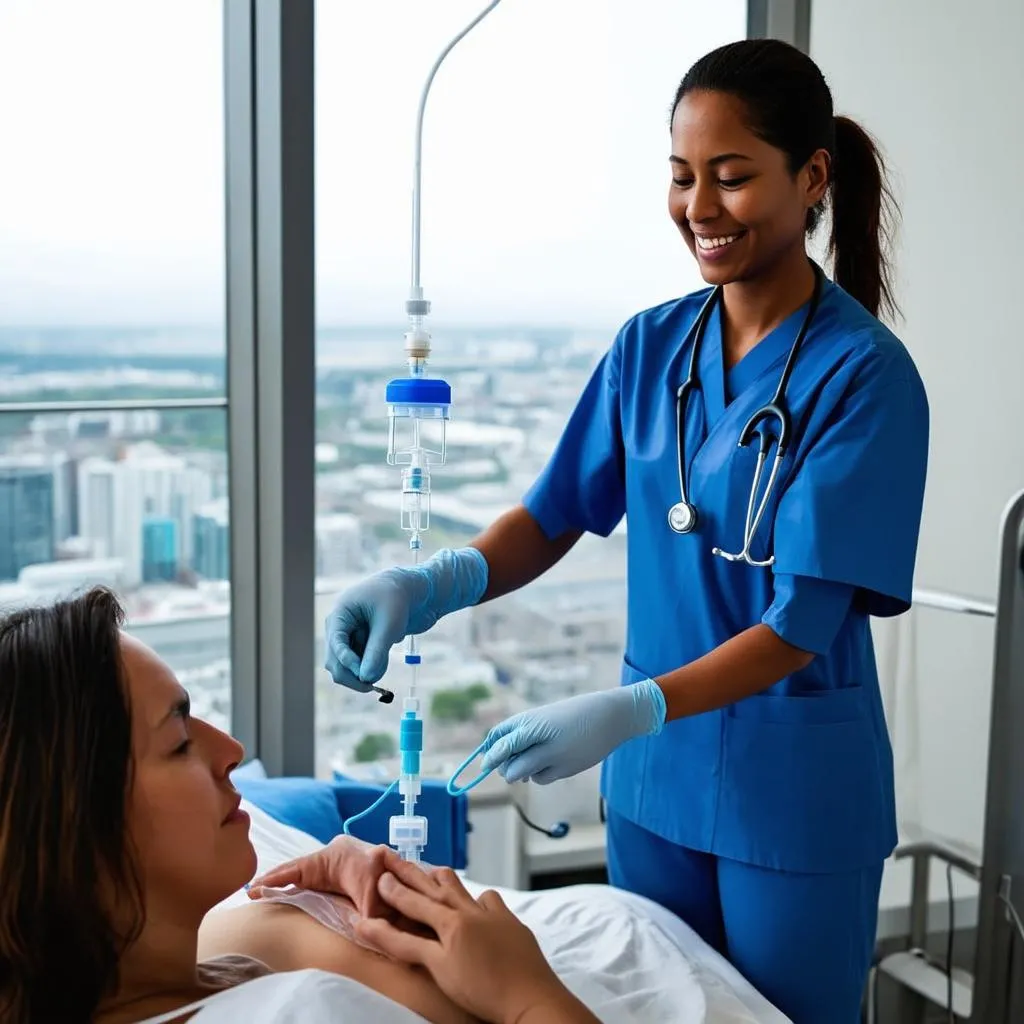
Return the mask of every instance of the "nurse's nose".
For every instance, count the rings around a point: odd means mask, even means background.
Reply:
[[[709,221],[718,216],[721,210],[717,188],[714,182],[705,176],[697,178],[691,188],[686,209],[686,216],[691,225]]]

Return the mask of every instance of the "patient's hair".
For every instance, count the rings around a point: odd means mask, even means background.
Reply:
[[[141,930],[144,917],[141,887],[127,832],[126,807],[132,772],[130,712],[119,643],[124,614],[114,594],[101,588],[53,606],[20,611],[0,619],[0,1021],[17,1023],[90,1021],[102,997],[116,985],[119,958]],[[112,902],[114,892],[118,903],[115,923]]]

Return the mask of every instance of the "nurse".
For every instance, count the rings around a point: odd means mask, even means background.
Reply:
[[[671,116],[669,211],[709,288],[637,314],[623,326],[583,392],[547,467],[518,507],[498,520],[466,549],[441,552],[422,566],[382,571],[342,595],[327,623],[327,667],[336,681],[363,690],[382,676],[391,645],[455,610],[514,591],[548,570],[587,532],[605,536],[628,518],[628,623],[620,688],[578,696],[516,715],[490,732],[483,767],[496,767],[506,779],[549,783],[601,763],[611,884],[648,896],[677,913],[797,1024],[855,1024],[872,954],[883,862],[896,845],[893,771],[868,618],[901,614],[910,604],[928,452],[928,406],[922,382],[905,347],[876,317],[894,306],[884,241],[890,202],[880,158],[868,135],[850,119],[834,116],[830,91],[818,67],[799,50],[774,40],[747,40],[720,48],[695,63],[678,88]],[[728,561],[713,550],[740,552],[759,445],[738,446],[747,419],[773,399],[794,340],[807,327],[784,392],[793,430],[769,500],[749,547],[750,561]],[[833,281],[820,279],[805,242],[828,210]],[[698,314],[713,295],[696,364],[697,386],[684,404],[677,434],[677,391],[687,378]],[[698,512],[695,530],[677,534],[667,515],[683,490]],[[774,446],[759,485],[764,494]]]

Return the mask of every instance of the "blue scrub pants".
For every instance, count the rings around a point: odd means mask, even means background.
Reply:
[[[780,872],[691,850],[657,836],[607,808],[607,859],[610,884],[646,897],[671,910],[735,966],[740,973],[795,1024],[859,1024],[861,1000],[874,948],[882,864],[851,872],[815,875]]]

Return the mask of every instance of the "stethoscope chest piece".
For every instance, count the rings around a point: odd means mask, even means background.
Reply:
[[[740,448],[748,446],[756,435],[760,438],[760,446],[748,501],[742,550],[734,555],[714,546],[712,553],[731,562],[742,561],[752,566],[766,567],[774,563],[774,555],[759,561],[751,555],[751,544],[769,504],[791,434],[791,416],[786,400],[786,388],[802,343],[812,322],[820,300],[824,278],[820,268],[814,265],[814,290],[801,327],[792,345],[774,395],[768,403],[755,411],[742,431],[739,441]],[[675,405],[678,480],[680,499],[669,508],[667,518],[670,528],[677,534],[690,534],[696,529],[698,516],[697,508],[689,499],[686,478],[687,466],[684,447],[686,405],[691,394],[701,389],[698,373],[700,348],[707,320],[715,303],[721,300],[722,286],[718,286],[706,300],[694,323],[687,378],[677,389]],[[759,498],[761,475],[773,441],[776,449],[764,493]],[[768,429],[768,422],[776,424],[773,432]]]
[[[697,522],[697,509],[687,501],[680,501],[671,506],[668,512],[668,522],[671,529],[678,534],[688,534],[694,530]]]

